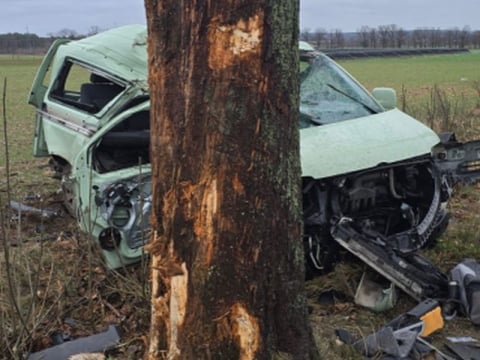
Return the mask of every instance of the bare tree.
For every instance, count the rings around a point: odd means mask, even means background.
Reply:
[[[480,48],[480,30],[477,30],[472,33],[472,46],[477,49]]]
[[[366,26],[362,26],[361,28],[357,30],[358,35],[360,44],[362,47],[366,48],[370,47],[370,37],[369,35],[370,31],[370,27]]]
[[[470,36],[471,30],[469,26],[465,26],[461,31],[460,33],[459,40],[459,47],[462,48],[466,48],[470,41]]]
[[[430,29],[425,29],[424,31],[426,36],[427,42],[427,47],[436,48],[436,47],[440,47],[442,44],[442,32],[441,30],[437,28],[437,29],[432,28]]]
[[[319,48],[325,47],[326,38],[327,32],[325,29],[321,28],[317,28],[312,35],[312,40],[315,44],[316,47]]]
[[[343,33],[340,29],[333,29],[335,30],[331,30],[328,37],[329,37],[329,47],[334,48],[340,48],[345,46],[345,39]]]
[[[310,28],[304,28],[301,32],[300,36],[301,40],[307,41],[307,42],[311,41],[311,36],[312,36]]]
[[[382,48],[386,48],[388,47],[389,39],[389,33],[390,31],[388,25],[379,25],[377,30],[380,43],[380,45]]]
[[[396,47],[401,48],[407,45],[408,37],[408,36],[407,32],[401,27],[397,29],[396,38]]]
[[[387,30],[387,40],[388,38],[387,45],[389,47],[395,47],[396,45],[397,34],[398,30],[398,26],[394,24],[391,24],[386,26]]]
[[[444,36],[445,41],[445,45],[451,48],[455,47],[454,46],[455,40],[455,30],[453,29],[449,29],[445,31],[445,38]]]
[[[304,268],[301,238],[301,214],[298,115],[298,0],[203,1],[181,2],[174,0],[146,0],[151,100],[151,138],[153,201],[152,221],[153,237],[148,248],[152,258],[152,315],[148,359],[269,359],[273,358],[318,359],[309,325],[304,288]]]
[[[61,38],[65,38],[74,39],[78,37],[78,33],[74,30],[66,28],[65,28],[63,29],[62,29],[55,34],[55,37]]]
[[[425,29],[415,29],[412,34],[412,39],[414,46],[414,47],[421,48],[426,48],[428,43],[428,31]]]
[[[378,39],[377,31],[375,28],[371,28],[370,31],[369,35],[370,47],[375,48],[376,48],[378,43],[377,39]]]
[[[97,34],[103,30],[98,26],[96,25],[92,25],[94,26],[90,26],[90,28],[88,30],[87,35],[89,36]]]

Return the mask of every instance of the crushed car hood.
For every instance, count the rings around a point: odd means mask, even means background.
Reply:
[[[307,176],[315,178],[323,178],[374,167],[383,163],[391,163],[422,155],[431,153],[431,148],[439,142],[439,136],[428,127],[397,109],[395,109],[377,114],[338,123],[307,128],[300,131],[300,145],[302,172],[302,176]]]

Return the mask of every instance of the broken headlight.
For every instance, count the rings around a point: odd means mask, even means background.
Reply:
[[[101,215],[111,228],[115,229],[123,240],[125,240],[128,246],[133,249],[143,245],[148,239],[149,223],[149,219],[151,208],[151,181],[149,177],[137,177],[107,185],[97,190],[96,203],[100,210]]]
[[[115,206],[112,211],[110,215],[110,221],[113,226],[119,228],[125,227],[129,222],[131,217],[130,208],[131,207],[121,206]]]

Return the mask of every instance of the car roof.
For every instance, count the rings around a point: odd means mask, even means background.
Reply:
[[[64,45],[60,46],[57,52],[57,56],[71,57],[90,65],[104,69],[108,69],[110,72],[127,80],[133,81],[137,80],[142,81],[146,81],[148,77],[147,64],[147,31],[145,25],[128,25],[113,29],[79,40],[71,41]]]
[[[299,50],[306,51],[315,51],[314,47],[307,42],[303,41],[299,41]]]

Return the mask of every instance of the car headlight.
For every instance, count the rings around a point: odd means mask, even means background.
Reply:
[[[110,218],[111,224],[116,227],[121,228],[127,225],[130,219],[131,214],[130,213],[130,209],[126,207],[122,206],[115,206],[115,207],[112,212]]]

